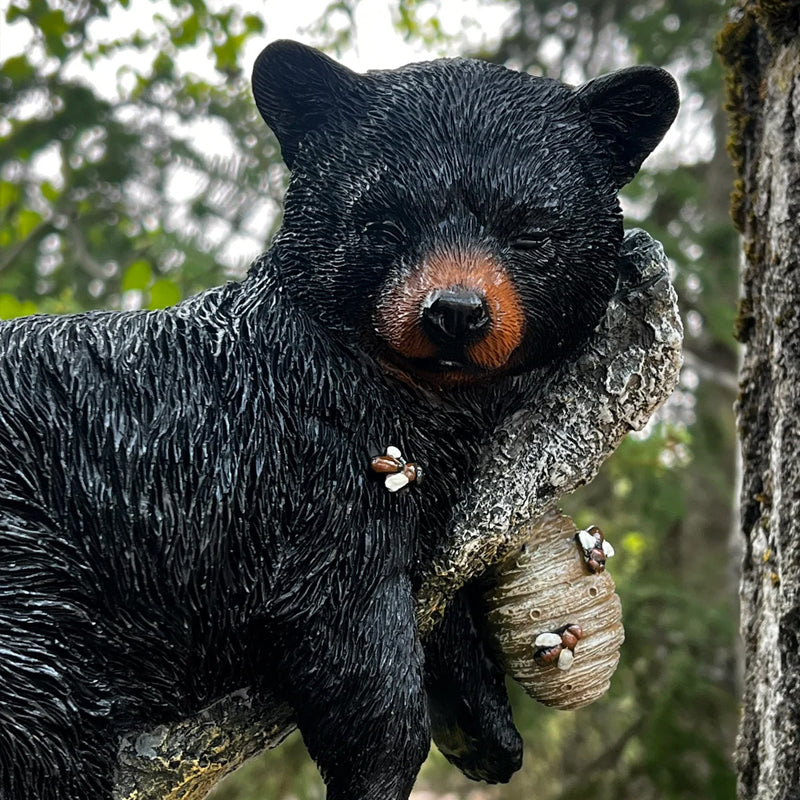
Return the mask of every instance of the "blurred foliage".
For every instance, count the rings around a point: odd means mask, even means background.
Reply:
[[[687,326],[687,365],[681,387],[654,425],[626,441],[592,484],[564,502],[579,524],[600,524],[618,550],[612,567],[623,601],[627,639],[609,697],[571,714],[540,708],[511,686],[516,718],[527,742],[524,768],[507,787],[487,787],[464,780],[434,749],[417,786],[426,797],[564,800],[588,796],[596,800],[726,799],[735,795],[731,756],[737,713],[735,607],[729,538],[732,527],[735,442],[732,412],[736,358],[731,329],[737,291],[738,243],[728,218],[728,193],[733,181],[724,148],[721,69],[712,56],[712,41],[724,18],[723,0],[504,0],[512,19],[500,41],[476,55],[574,83],[628,63],[656,62],[680,77],[684,107],[675,135],[624,193],[628,224],[640,223],[666,245]],[[5,36],[26,42],[16,55],[0,57],[0,317],[98,307],[161,307],[237,274],[278,222],[284,177],[276,145],[253,110],[243,53],[248,42],[270,37],[258,3],[251,14],[240,4],[199,0],[11,0],[5,12]],[[216,800],[254,800],[259,797],[317,800],[325,793],[297,733],[276,751],[254,760],[217,789]],[[447,47],[453,41],[439,20],[445,1],[395,0],[397,31],[406,38]],[[336,52],[349,47],[358,0],[333,0],[312,31]]]
[[[136,3],[95,0],[12,0],[6,12],[6,42],[18,37],[28,42],[23,51],[3,61],[0,76],[0,289],[20,302],[0,301],[2,316],[39,311],[69,311],[102,305],[114,307],[163,306],[220,281],[243,258],[226,257],[221,245],[238,242],[251,257],[272,221],[283,180],[283,171],[275,166],[278,150],[255,112],[249,91],[248,69],[240,64],[243,45],[251,36],[263,37],[264,20],[233,5],[214,11],[203,2]],[[200,119],[221,144],[210,152],[197,145],[194,123]],[[188,61],[204,65],[205,78],[195,75],[182,65]],[[134,28],[146,19],[147,33]]]

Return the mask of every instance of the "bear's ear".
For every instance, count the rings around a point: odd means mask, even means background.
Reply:
[[[352,106],[354,92],[359,76],[315,49],[290,40],[279,40],[267,46],[255,61],[252,78],[253,93],[258,110],[279,141],[284,162],[291,168],[300,142],[307,133],[323,124],[333,111],[344,104]]]
[[[610,152],[613,162],[612,174],[618,188],[628,183],[635,175],[644,160],[660,141],[672,123],[678,111],[679,100],[677,84],[670,74],[655,66],[634,66],[590,81],[576,90],[579,101],[588,115],[592,128],[603,146]]]

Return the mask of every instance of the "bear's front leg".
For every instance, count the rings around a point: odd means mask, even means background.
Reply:
[[[440,751],[469,778],[493,783],[509,781],[522,764],[522,740],[514,725],[505,685],[505,675],[486,648],[483,638],[475,623],[469,594],[476,589],[464,588],[448,604],[443,620],[431,633],[425,644],[425,671],[433,738]]]
[[[300,641],[288,634],[283,676],[288,702],[293,706],[302,736],[326,783],[328,800],[403,800],[408,797],[430,744],[429,722],[424,688],[422,651],[417,637],[410,586],[406,578],[392,577],[377,584],[367,595],[340,605],[328,602],[304,626]],[[371,582],[369,575],[362,575],[363,583]],[[351,591],[364,591],[358,584]]]

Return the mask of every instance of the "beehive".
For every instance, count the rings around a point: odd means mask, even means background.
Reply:
[[[497,567],[487,585],[485,596],[487,625],[505,672],[519,682],[530,696],[547,706],[563,709],[573,709],[587,705],[606,693],[619,659],[619,653],[624,637],[620,599],[615,592],[615,584],[607,570],[592,574],[576,538],[577,530],[572,519],[553,510],[532,525],[530,538],[521,550],[508,557]],[[583,634],[574,647],[574,657],[566,669],[559,668],[557,659],[542,665],[542,648],[533,644],[541,634],[562,630],[571,625],[578,625]],[[571,659],[561,658],[562,667]],[[550,640],[544,636],[539,642]]]

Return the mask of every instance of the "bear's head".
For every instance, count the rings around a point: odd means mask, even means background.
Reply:
[[[291,173],[282,229],[276,240],[277,267],[299,303],[330,331],[356,342],[388,369],[411,379],[444,386],[484,381],[498,374],[522,372],[562,358],[587,338],[603,314],[617,283],[622,221],[617,195],[665,133],[677,113],[677,87],[669,74],[655,67],[632,67],[575,87],[477,60],[442,60],[358,75],[313,49],[283,40],[265,48],[254,66],[253,89],[259,111],[276,135]]]

